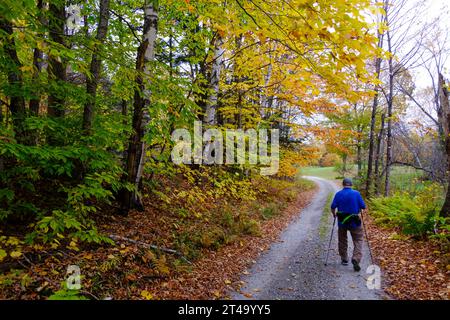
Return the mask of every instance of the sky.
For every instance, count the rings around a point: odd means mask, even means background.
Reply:
[[[439,24],[443,30],[450,31],[450,1],[446,0],[423,0],[427,9],[423,12],[424,20],[428,21],[432,21],[439,17],[440,19]],[[417,88],[422,88],[426,87],[431,86],[431,81],[425,69],[419,67],[413,71],[413,75],[416,81]],[[444,70],[444,75],[448,80],[450,77],[450,59],[448,59],[445,65],[447,70]],[[447,47],[450,48],[450,36],[447,40]],[[411,0],[411,3],[418,2],[420,0]]]
[[[423,1],[425,9],[420,13],[418,24],[412,27],[410,31],[413,35],[416,31],[414,28],[418,29],[426,23],[430,23],[439,17],[439,21],[438,23],[441,30],[449,34],[450,30],[450,1],[446,0],[408,0],[408,5],[414,6],[416,4]],[[413,77],[416,88],[415,96],[428,111],[430,114],[435,115],[433,104],[433,98],[431,95],[428,99],[422,98],[418,98],[417,94],[420,90],[431,87],[433,83],[428,71],[424,67],[418,66],[419,67],[410,68],[409,71]],[[434,126],[430,119],[424,116],[423,112],[411,101],[408,103],[409,107],[404,115],[404,121],[409,122],[418,121],[423,124]],[[446,79],[450,81],[450,35],[446,42],[446,48],[449,50],[446,55],[448,58],[444,66],[443,74]],[[437,82],[437,71],[433,69],[433,76]],[[406,52],[410,48],[405,48]]]

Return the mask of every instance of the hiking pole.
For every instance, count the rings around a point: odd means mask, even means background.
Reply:
[[[336,221],[336,215],[334,218],[333,226],[331,232],[329,244],[327,252],[326,260],[325,265],[326,267],[327,265],[329,254],[329,250],[330,252],[331,245],[333,234],[334,228]]]
[[[374,261],[370,244],[368,237],[367,228],[366,230],[365,222],[363,218],[363,212],[361,212],[361,216],[362,224],[363,226],[366,239],[369,251],[371,260],[371,264],[373,265],[374,264],[373,261]]]

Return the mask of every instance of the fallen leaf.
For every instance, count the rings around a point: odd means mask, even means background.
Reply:
[[[148,300],[152,300],[153,299],[153,295],[146,290],[142,290],[144,291],[141,291],[141,295],[144,299]]]

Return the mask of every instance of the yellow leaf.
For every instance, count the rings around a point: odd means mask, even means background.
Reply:
[[[33,67],[31,66],[24,66],[20,67],[20,70],[23,72],[29,72],[30,70],[30,73],[33,69]]]
[[[44,247],[42,245],[36,244],[32,246],[34,247],[33,248],[36,250],[43,250]]]
[[[170,273],[170,270],[166,263],[166,259],[165,256],[161,256],[159,259],[155,259],[154,264],[157,271],[162,274],[166,274],[166,275]]]
[[[10,254],[11,257],[14,258],[18,258],[23,254],[19,251],[12,251]]]
[[[226,281],[225,279],[225,284],[231,284],[232,282],[231,281],[227,279]]]
[[[37,42],[36,44],[38,49],[40,50],[44,50],[45,48],[45,42],[43,41],[37,41]]]
[[[14,237],[8,237],[10,238],[6,241],[6,245],[15,246],[20,244],[20,240],[18,238]]]
[[[146,290],[142,290],[144,291],[141,291],[141,295],[144,299],[148,300],[152,300],[153,299],[153,295]]]
[[[69,245],[68,247],[67,245],[67,248],[75,251],[79,251],[79,247],[78,249],[77,244],[75,241],[71,241]]]

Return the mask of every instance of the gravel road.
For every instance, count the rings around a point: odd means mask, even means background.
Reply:
[[[351,263],[347,266],[341,266],[337,250],[337,226],[335,227],[328,265],[324,265],[325,257],[333,222],[331,214],[328,209],[324,214],[324,208],[330,193],[334,194],[339,188],[334,182],[314,177],[307,177],[318,185],[319,189],[309,206],[300,213],[282,234],[278,242],[274,243],[269,250],[262,255],[242,279],[245,283],[240,292],[234,292],[230,294],[233,299],[306,300],[328,299],[335,300],[359,300],[387,299],[382,290],[369,290],[366,284],[368,278],[373,273],[366,273],[370,261],[370,257],[366,242],[363,248],[363,260],[361,264],[362,269],[360,273],[353,271]],[[350,257],[352,248],[350,243],[349,250]]]

